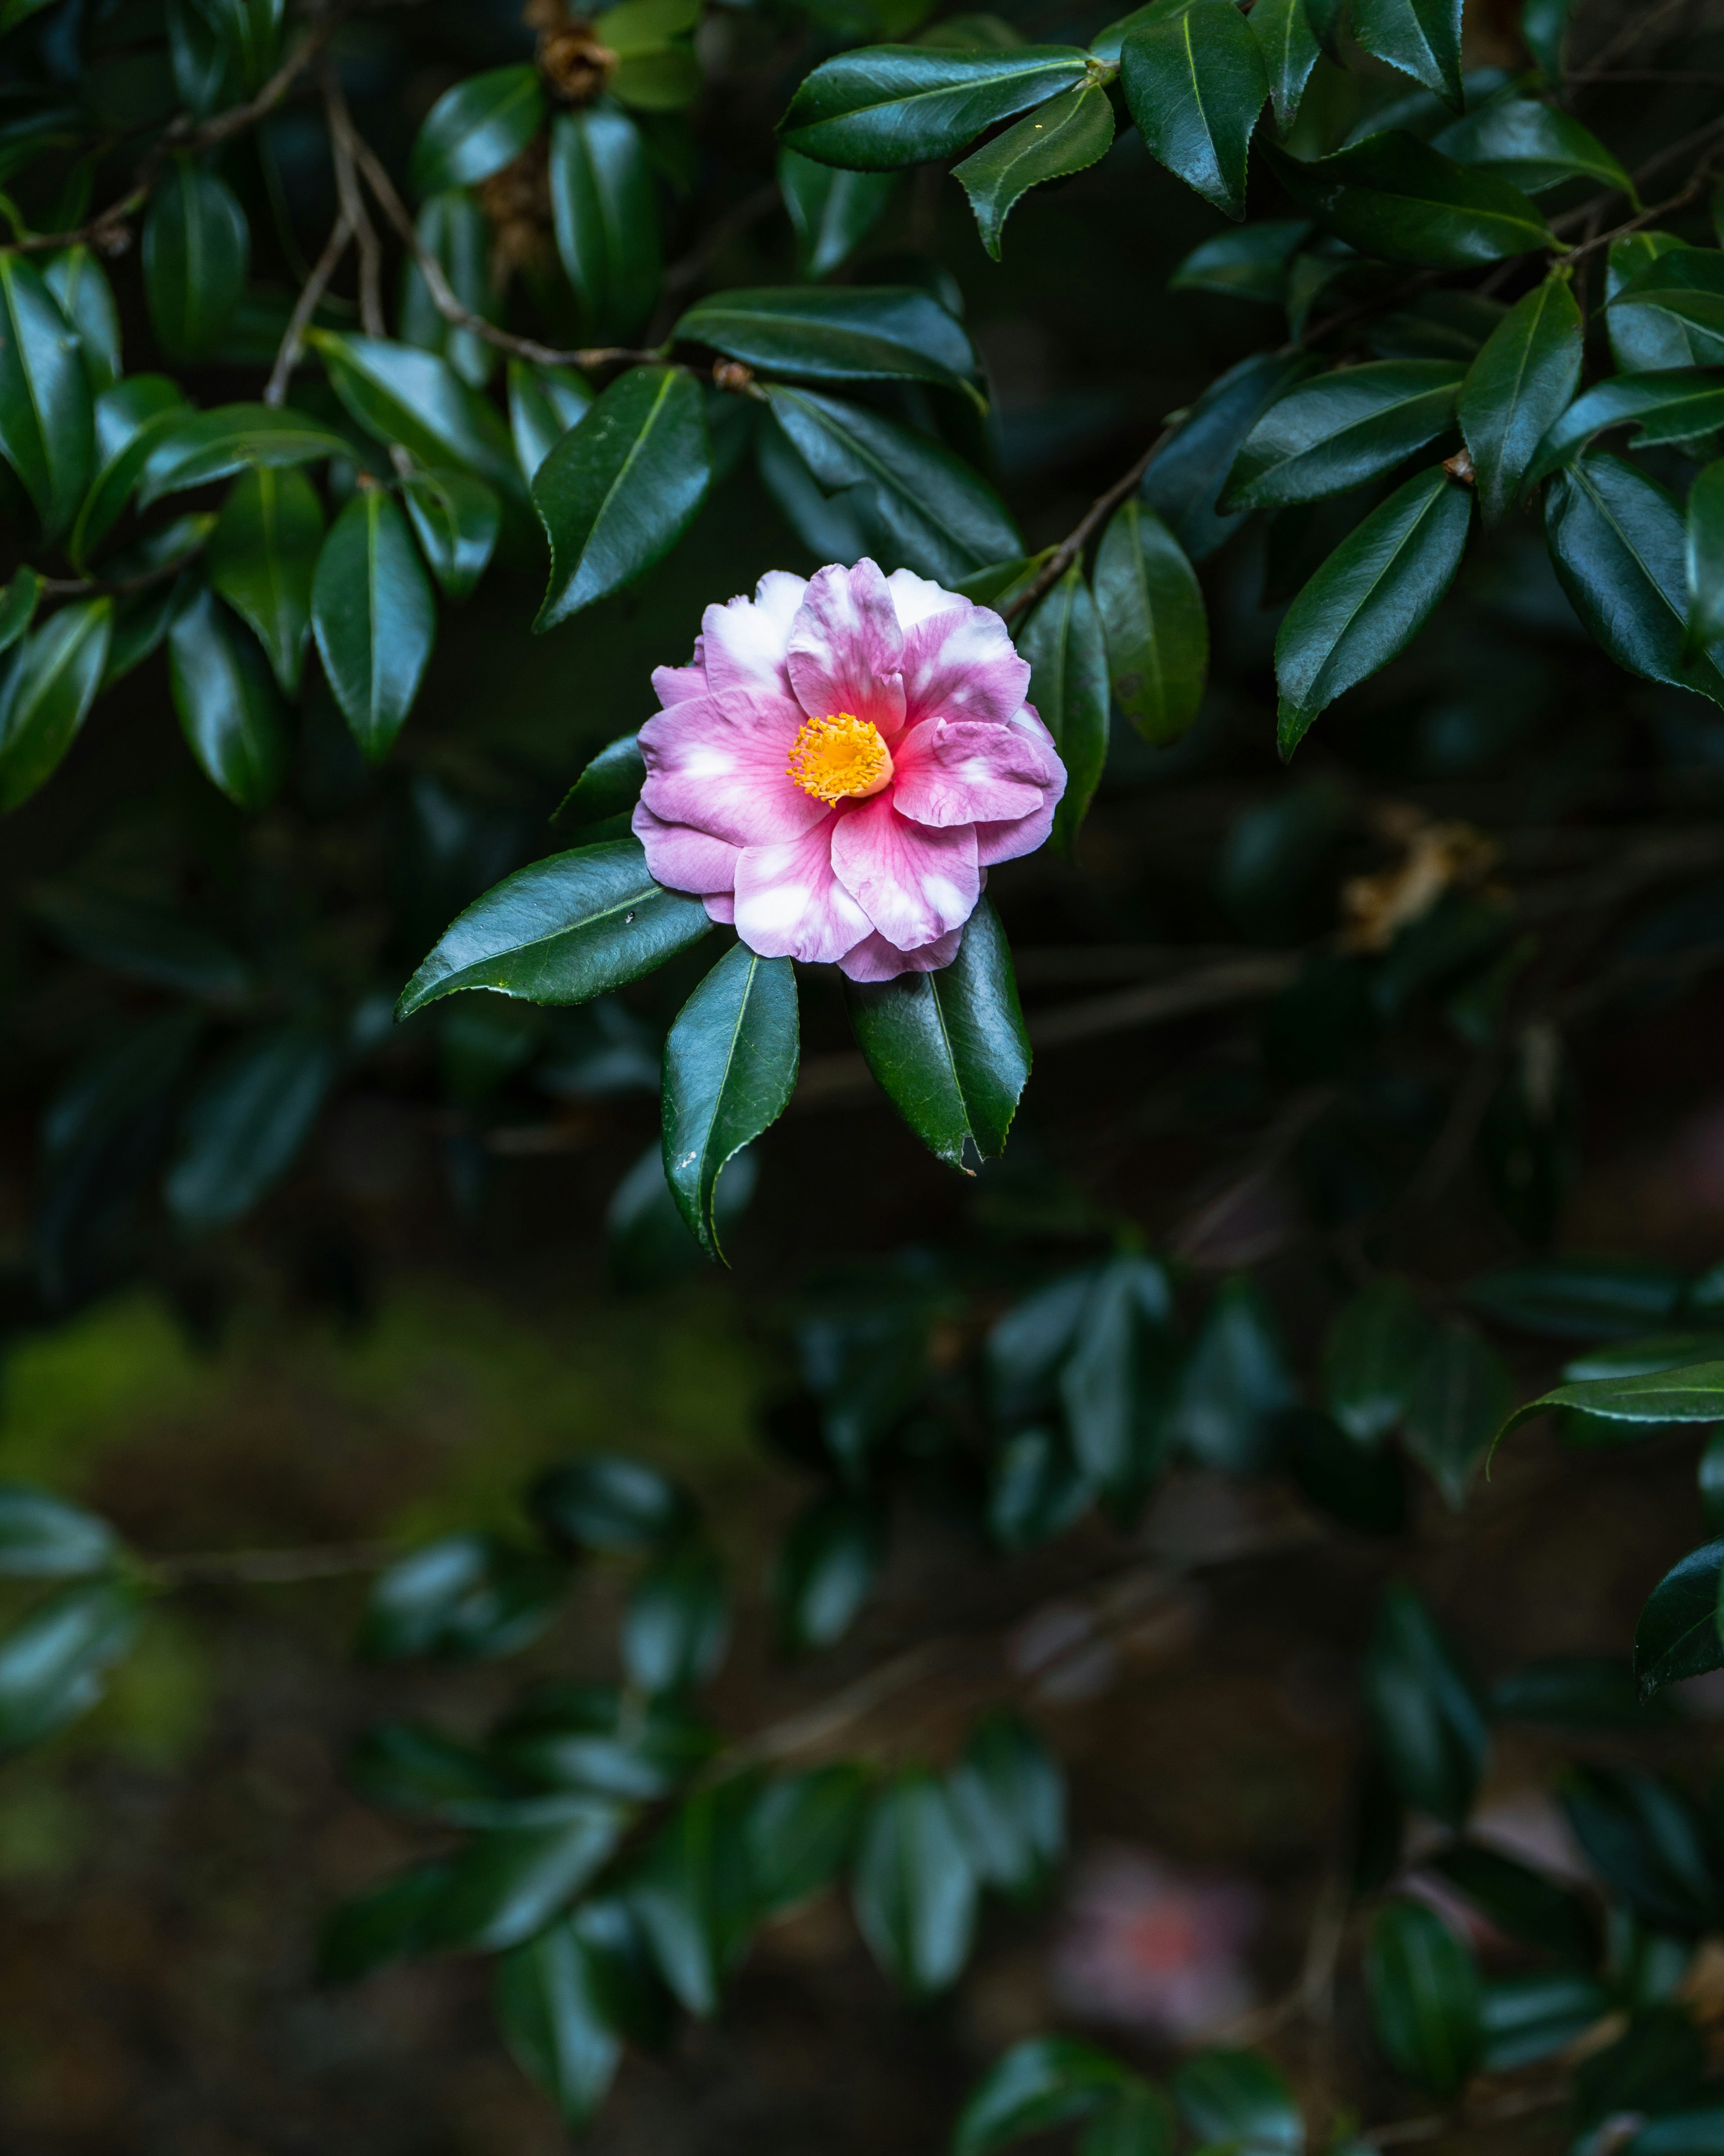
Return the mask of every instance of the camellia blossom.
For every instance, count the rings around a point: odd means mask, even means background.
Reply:
[[[632,822],[658,882],[703,896],[708,911],[760,955],[838,963],[855,981],[877,981],[951,963],[990,865],[1032,851],[1046,839],[1066,778],[1050,734],[1024,698],[1030,675],[998,615],[902,568],[888,577],[868,558],[851,567],[824,567],[811,580],[777,571],[763,577],[754,596],[707,608],[691,665],[654,670],[662,708],[639,732],[648,775]]]

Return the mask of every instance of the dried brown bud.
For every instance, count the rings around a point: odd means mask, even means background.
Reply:
[[[547,142],[540,136],[507,165],[478,185],[475,191],[480,207],[492,228],[491,280],[494,289],[501,291],[517,272],[530,268],[544,256],[552,220]]]
[[[1475,483],[1475,469],[1469,450],[1464,447],[1443,461],[1443,468],[1451,478],[1465,485],[1472,485]]]
[[[715,362],[712,371],[714,382],[720,389],[746,395],[752,388],[755,378],[753,370],[742,362],[722,358]]]
[[[133,243],[133,234],[130,225],[121,223],[103,227],[92,234],[95,246],[100,254],[111,259],[119,257],[129,251]]]
[[[593,101],[605,90],[618,64],[618,56],[600,43],[591,24],[577,22],[541,35],[537,54],[538,66],[552,95],[566,104],[582,105]]]
[[[522,19],[526,27],[543,35],[567,28],[570,21],[569,11],[565,0],[526,0],[522,10]]]

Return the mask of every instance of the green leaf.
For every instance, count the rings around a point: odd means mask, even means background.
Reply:
[[[854,1911],[865,1938],[881,1967],[911,1997],[943,1991],[956,1981],[968,1958],[976,1913],[977,1881],[942,1785],[927,1772],[914,1768],[899,1774],[875,1800],[865,1825],[854,1878]]]
[[[1598,1950],[1598,1929],[1588,1906],[1581,1896],[1496,1849],[1463,1840],[1425,1860],[1505,1934],[1588,1969],[1596,1964]]]
[[[51,616],[23,643],[0,682],[0,814],[17,807],[44,783],[72,745],[101,682],[112,630],[113,601],[104,598],[71,603]]]
[[[250,640],[236,630],[212,593],[202,589],[176,613],[169,630],[170,680],[182,733],[202,770],[220,790],[244,810],[256,811],[274,798],[286,772],[290,751],[285,715],[264,660]]]
[[[963,462],[939,444],[869,409],[809,392],[769,384],[763,392],[772,412],[820,486],[829,494],[854,487],[866,490],[870,502],[905,565],[934,578],[954,582],[972,571],[1022,554],[1020,538],[999,498]]]
[[[404,482],[403,496],[409,520],[437,583],[447,597],[460,600],[470,593],[492,557],[500,528],[501,506],[493,489],[464,472],[444,470],[424,473]]]
[[[316,1122],[333,1076],[333,1056],[325,1037],[306,1027],[290,1024],[245,1034],[207,1072],[187,1105],[182,1136],[164,1185],[168,1209],[181,1227],[196,1232],[225,1224],[243,1216],[289,1171]]]
[[[1224,511],[1280,506],[1340,493],[1382,475],[1451,427],[1465,370],[1455,362],[1434,360],[1404,359],[1373,362],[1339,370],[1294,388],[1266,411],[1242,445],[1219,503]]]
[[[1321,50],[1304,0],[1258,0],[1247,20],[1262,52],[1278,136],[1285,140],[1293,125]]]
[[[1609,317],[1614,323],[1629,313],[1649,313],[1687,336],[1692,358],[1713,363],[1724,359],[1724,255],[1716,249],[1670,245],[1657,252],[1611,292],[1608,300]],[[1680,364],[1674,357],[1662,364]]]
[[[542,632],[632,582],[664,557],[687,529],[706,499],[711,479],[711,455],[700,388],[690,375],[677,367],[644,367],[630,369],[607,389],[580,425],[569,432],[546,459],[532,482],[532,500],[549,537],[552,559],[549,586],[534,627]]]
[[[1463,0],[1352,0],[1351,25],[1353,35],[1367,52],[1412,76],[1458,110],[1463,105],[1460,45]]]
[[[1076,1462],[1089,1485],[1106,1491],[1127,1506],[1140,1500],[1161,1465],[1165,1387],[1153,1381],[1167,1374],[1160,1339],[1171,1312],[1166,1273],[1154,1260],[1121,1255],[1090,1276],[1058,1382],[1058,1397]],[[1030,1313],[1019,1309],[1020,1325]]]
[[[1557,1656],[1543,1658],[1505,1674],[1490,1688],[1489,1702],[1491,1712],[1498,1717],[1562,1728],[1644,1728],[1650,1712],[1639,1705],[1630,1666],[1603,1657]]]
[[[1053,835],[1056,846],[1070,859],[1078,832],[1099,783],[1107,751],[1110,716],[1107,657],[1101,617],[1079,564],[1074,563],[1036,607],[1016,637],[1018,654],[1032,666],[1029,697],[1052,737],[1067,772],[1066,790],[1055,813]]]
[[[721,1662],[729,1638],[729,1608],[722,1568],[709,1550],[689,1548],[664,1557],[640,1576],[631,1591],[623,1619],[621,1641],[623,1667],[630,1684],[649,1694],[681,1691],[706,1681]]]
[[[8,650],[25,635],[33,620],[43,588],[43,578],[28,566],[21,566],[0,593],[0,653]]]
[[[1115,2058],[1090,2045],[1064,2036],[1032,2038],[1018,2043],[996,2061],[970,2092],[954,2130],[951,2156],[986,2156],[1013,2142],[1090,2114],[1120,2095],[1132,2079]]]
[[[1007,940],[990,903],[983,898],[966,924],[957,955],[949,966],[931,973],[908,972],[882,983],[844,985],[852,1026],[871,1072],[916,1135],[942,1161],[962,1169],[967,1144],[983,1159],[1002,1153],[1031,1062]]]
[[[1290,258],[1312,232],[1309,220],[1255,220],[1238,229],[1227,229],[1195,249],[1182,260],[1167,281],[1167,289],[1204,290],[1278,306],[1285,303]],[[1274,0],[1274,4],[1302,8],[1304,0]],[[1263,8],[1260,0],[1249,19],[1255,26]]]
[[[566,2125],[576,2131],[587,2123],[608,2092],[622,2056],[622,2045],[606,2014],[603,1990],[592,1957],[571,1923],[560,1921],[503,1956],[497,1964],[493,1992],[495,2015],[510,2051],[524,2072],[552,2098]]]
[[[442,268],[456,299],[473,314],[488,319],[495,310],[491,273],[492,231],[489,220],[474,197],[459,187],[433,195],[422,207],[416,225],[418,241]],[[445,357],[457,374],[469,385],[481,388],[495,371],[498,349],[473,329],[450,324],[437,305],[423,272],[410,254],[403,264],[399,316],[401,335],[407,342]]]
[[[1323,1347],[1322,1369],[1325,1400],[1333,1417],[1354,1443],[1377,1445],[1405,1417],[1431,1335],[1431,1323],[1411,1288],[1398,1276],[1385,1275],[1353,1296],[1331,1325]]]
[[[1471,495],[1436,465],[1403,484],[1355,529],[1302,588],[1285,617],[1276,640],[1275,663],[1280,699],[1277,735],[1283,759],[1291,755],[1316,716],[1342,694],[1389,662],[1414,639],[1447,590],[1458,569],[1470,521]]]
[[[483,988],[541,1003],[579,1004],[639,978],[705,935],[712,925],[700,899],[663,890],[649,875],[640,843],[633,838],[604,842],[553,855],[505,879],[460,915],[413,975],[397,1006],[400,1019],[458,989]]]
[[[952,1814],[966,1841],[971,1865],[982,1881],[1015,1898],[1030,1898],[1042,1887],[1066,1853],[1065,1785],[1060,1767],[1033,1728],[1015,1714],[998,1709],[978,1723],[947,1779]]]
[[[1244,521],[1244,511],[1224,516],[1217,513],[1217,500],[1241,446],[1266,409],[1321,364],[1313,353],[1255,354],[1225,372],[1205,391],[1151,463],[1142,488],[1143,498],[1161,516],[1193,562],[1207,559]]]
[[[733,1943],[729,1920],[737,1912],[728,1906],[745,1881],[746,1856],[731,1790],[720,1788],[686,1799],[660,1828],[629,1881],[626,1897],[666,1985],[689,2013],[709,2019],[718,2007],[721,1976]]]
[[[1520,32],[1538,69],[1547,83],[1560,85],[1564,70],[1564,49],[1573,0],[1522,0]]]
[[[1183,2063],[1173,2080],[1173,2096],[1185,2122],[1201,2142],[1251,2151],[1253,2156],[1301,2156],[1306,2139],[1305,2120],[1290,2089],[1276,2069],[1258,2053],[1236,2050],[1219,2050],[1203,2053]]]
[[[1066,177],[1096,163],[1112,145],[1114,114],[1106,90],[1100,84],[1085,83],[1053,97],[952,168],[968,196],[984,248],[993,260],[1000,260],[1002,230],[1013,208],[1035,184]]]
[[[414,1551],[382,1571],[372,1587],[359,1634],[359,1652],[370,1660],[388,1661],[427,1657],[456,1662],[500,1657],[516,1651],[545,1632],[556,1614],[567,1584],[565,1568],[537,1553],[484,1533],[454,1534]]]
[[[0,1484],[0,1578],[74,1578],[105,1571],[114,1563],[122,1547],[107,1522],[46,1491],[19,1484]]]
[[[1625,2147],[1634,2156],[1716,2156],[1724,2145],[1724,2107],[1710,2107],[1702,2109],[1658,2116],[1642,2125]]]
[[[1407,1406],[1406,1432],[1408,1450],[1430,1472],[1452,1510],[1461,1509],[1474,1469],[1491,1448],[1493,1436],[1514,1400],[1512,1380],[1497,1353],[1470,1325],[1449,1322],[1439,1328],[1423,1359]]]
[[[750,1875],[761,1913],[772,1916],[798,1905],[828,1885],[848,1862],[856,1839],[868,1788],[865,1770],[852,1763],[836,1763],[767,1782],[758,1789],[751,1804],[745,1827]]]
[[[598,342],[624,340],[639,332],[652,311],[659,291],[662,264],[656,196],[645,144],[635,122],[611,105],[601,105],[559,115],[552,126],[550,178],[554,226],[560,259],[580,300],[587,334]]]
[[[92,552],[118,519],[151,459],[183,424],[187,409],[177,400],[169,408],[151,413],[101,465],[74,522],[68,550],[75,567],[86,570]]]
[[[312,581],[325,528],[318,494],[301,471],[263,467],[244,473],[230,492],[206,548],[205,569],[213,589],[249,624],[262,644],[283,691],[296,696],[310,617]]]
[[[1675,2108],[1701,2092],[1700,2084],[1708,2065],[1707,2049],[1688,2004],[1674,2000],[1652,2005],[1639,2003],[1627,2028],[1612,2042],[1579,2061],[1573,2076],[1573,2115],[1578,2124],[1597,2127],[1614,2118],[1636,2118],[1648,2111]]]
[[[89,247],[80,244],[49,257],[43,273],[44,282],[80,338],[83,362],[92,398],[98,397],[117,384],[122,371],[121,332],[118,310],[110,284],[99,259]]]
[[[1477,2065],[1482,2046],[1480,1988],[1476,1968],[1469,1951],[1433,1911],[1411,1901],[1395,1900],[1384,1906],[1373,1924],[1366,1954],[1367,1987],[1373,2028],[1384,2053],[1405,2076],[1441,2099],[1456,2095]]]
[[[90,482],[95,455],[92,399],[78,337],[38,272],[24,255],[0,249],[0,451],[18,476],[38,512],[44,540],[53,542],[70,526]]]
[[[453,465],[472,471],[509,499],[521,500],[524,489],[507,429],[494,407],[438,354],[382,339],[314,329],[307,333],[307,343],[323,357],[340,400],[362,427],[385,445],[403,445],[421,465],[434,469]]]
[[[13,1753],[39,1742],[90,1710],[101,1697],[106,1671],[130,1649],[136,1630],[139,1610],[135,1592],[116,1582],[105,1580],[68,1588],[33,1609],[0,1643],[0,1754]]]
[[[1480,2063],[1485,2071],[1503,2072],[1562,2053],[1609,2011],[1612,1998],[1603,1985],[1592,1977],[1570,1972],[1512,1977],[1484,1984],[1480,1991],[1480,2019],[1484,2043]]]
[[[615,1851],[630,1819],[623,1806],[589,1799],[571,1802],[567,1816],[557,1824],[495,1830],[475,1835],[449,1861],[441,1891],[429,1912],[423,1935],[427,1946],[496,1953],[530,1939],[576,1898]]]
[[[318,1973],[321,1982],[332,1985],[354,1982],[390,1964],[423,1952],[428,1945],[430,1924],[447,1882],[449,1866],[441,1861],[419,1866],[385,1881],[380,1887],[338,1906],[323,1925],[318,1944]]]
[[[815,69],[800,84],[778,128],[783,145],[816,162],[867,172],[886,172],[945,157],[988,128],[1083,82],[1090,66],[1086,54],[1071,47],[1028,45],[977,50],[878,44],[839,55]]]
[[[1584,325],[1566,278],[1549,277],[1522,297],[1488,337],[1466,375],[1458,406],[1461,428],[1475,469],[1477,493],[1485,521],[1491,524],[1507,513],[1524,485],[1530,484],[1535,452],[1566,408],[1580,379]]]
[[[1709,653],[1686,654],[1687,601],[1686,532],[1681,507],[1665,489],[1613,455],[1588,454],[1557,476],[1546,491],[1546,536],[1558,578],[1588,631],[1613,660],[1631,674],[1686,688],[1724,706],[1724,675]]]
[[[209,357],[218,349],[244,291],[249,258],[249,230],[244,211],[233,191],[216,175],[182,157],[176,158],[151,199],[144,227],[142,255],[146,295],[152,327],[164,357],[177,365]]]
[[[1665,1686],[1724,1666],[1724,1636],[1720,1625],[1721,1568],[1724,1568],[1724,1541],[1714,1541],[1686,1556],[1660,1580],[1641,1611],[1634,1639],[1634,1675],[1640,1699],[1648,1701]]]
[[[630,732],[609,743],[590,760],[557,810],[557,816],[578,826],[627,819],[639,796],[645,777],[645,765],[637,732]]]
[[[1214,1296],[1183,1372],[1169,1418],[1166,1441],[1203,1466],[1235,1475],[1260,1471],[1267,1464],[1281,1415],[1297,1399],[1270,1312],[1250,1276],[1240,1273],[1224,1281]]]
[[[1458,1830],[1463,1824],[1478,1789],[1490,1753],[1490,1734],[1474,1687],[1419,1597],[1404,1584],[1394,1583],[1383,1595],[1372,1634],[1364,1673],[1367,1707],[1385,1764],[1405,1799]]]
[[[982,403],[969,378],[976,367],[973,352],[961,324],[931,295],[913,287],[876,285],[812,290],[803,286],[729,290],[699,302],[680,319],[673,334],[679,340],[703,344],[767,372],[819,381],[920,380],[956,391]]]
[[[739,942],[721,958],[680,1010],[666,1039],[663,1096],[663,1142],[666,1179],[690,1230],[711,1258],[721,1259],[712,1210],[718,1178],[725,1164],[782,1114],[795,1084],[799,1054],[795,970],[788,958],[762,958]]]
[[[363,753],[374,762],[385,754],[410,711],[429,661],[436,629],[435,598],[399,509],[386,491],[374,485],[357,490],[337,519],[318,554],[311,593],[311,619],[320,657],[333,696]]]
[[[1530,486],[1574,462],[1600,432],[1630,424],[1640,428],[1634,448],[1688,442],[1706,436],[1724,423],[1724,369],[1683,368],[1670,370],[1644,370],[1610,377],[1595,385],[1555,417],[1538,444],[1525,482]]]
[[[1230,0],[1181,0],[1169,10],[1155,10],[1123,39],[1121,54],[1121,82],[1129,109],[1152,155],[1213,205],[1236,220],[1244,218],[1249,144],[1256,120],[1270,90],[1259,39]]]
[[[536,1801],[521,1784],[480,1750],[450,1738],[425,1724],[387,1721],[372,1726],[362,1734],[347,1762],[347,1779],[367,1802],[413,1819],[457,1826],[493,1826],[508,1824],[511,1813]]]
[[[414,144],[409,167],[410,184],[423,197],[449,188],[477,185],[515,159],[539,131],[545,116],[545,102],[536,68],[521,64],[495,69],[470,77],[446,91],[428,113]]]
[[[1183,550],[1151,508],[1129,499],[1115,513],[1102,539],[1095,562],[1095,588],[1114,696],[1138,732],[1157,747],[1178,739],[1193,723],[1202,703],[1209,658],[1208,623],[1201,590]]]
[[[817,1499],[793,1525],[783,1543],[773,1576],[780,1632],[786,1645],[796,1652],[823,1649],[834,1643],[849,1630],[875,1585],[885,1553],[884,1524],[875,1505],[839,1493]]]
[[[339,433],[304,413],[285,408],[243,404],[221,407],[202,413],[184,413],[151,450],[139,494],[139,508],[147,508],[162,495],[203,485],[250,468],[281,469],[352,454],[351,445]]]
[[[1519,190],[1493,175],[1456,162],[1403,131],[1390,130],[1312,162],[1301,162],[1267,141],[1264,152],[1289,195],[1350,246],[1386,259],[1434,268],[1461,268],[1554,245],[1553,237],[1537,209]]]
[[[1708,464],[1696,477],[1690,490],[1686,514],[1686,564],[1689,608],[1687,642],[1690,650],[1724,641],[1724,460]]]
[[[1571,1828],[1592,1868],[1649,1924],[1686,1938],[1716,1927],[1719,1914],[1719,1888],[1708,1853],[1706,1829],[1694,1804],[1675,1786],[1644,1774],[1593,1765],[1570,1767],[1558,1793]]]
[[[1675,1320],[1684,1288],[1684,1276],[1673,1266],[1631,1259],[1568,1255],[1538,1260],[1479,1277],[1462,1290],[1465,1301],[1487,1316],[1542,1335],[1588,1339],[1631,1337],[1650,1326]]]
[[[1531,98],[1499,97],[1489,100],[1434,136],[1434,146],[1449,157],[1504,179],[1528,194],[1536,194],[1575,178],[1586,178],[1602,187],[1621,190],[1638,208],[1639,202],[1631,177],[1618,159],[1589,130],[1560,108]]]
[[[777,172],[778,187],[797,237],[798,266],[803,276],[819,280],[842,265],[878,223],[897,187],[895,176],[836,170],[785,147],[778,151]]]
[[[1669,233],[1641,231],[1624,234],[1611,241],[1607,255],[1605,320],[1613,360],[1619,372],[1625,373],[1644,369],[1665,370],[1724,360],[1724,343],[1655,306],[1632,305],[1619,311],[1608,305],[1649,265],[1682,244]]]
[[[536,368],[512,357],[508,367],[509,403],[511,433],[521,472],[529,483],[564,434],[584,418],[594,401],[593,393],[582,379],[566,368]]]
[[[492,1748],[500,1764],[548,1792],[586,1793],[647,1803],[662,1799],[709,1757],[712,1734],[675,1700],[662,1697],[644,1702],[613,1686],[552,1684],[536,1686],[499,1729]]]
[[[642,1461],[622,1455],[595,1454],[552,1471],[534,1486],[531,1501],[536,1518],[557,1541],[573,1549],[613,1553],[633,1553],[665,1548],[685,1534],[694,1516],[690,1500],[677,1484]]]
[[[33,916],[76,953],[127,978],[172,990],[179,995],[228,1003],[244,997],[252,986],[248,969],[232,948],[197,921],[168,906],[149,904],[128,892],[123,895],[71,883],[34,886],[28,907]]]
[[[1134,2082],[1104,2106],[1087,2128],[1079,2145],[1079,2156],[1173,2156],[1174,2123],[1170,2107],[1156,2090],[1146,2084]]]

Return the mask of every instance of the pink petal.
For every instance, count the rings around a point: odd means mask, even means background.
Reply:
[[[1031,706],[1025,705],[1013,721],[1013,731],[1029,733],[1054,766],[1058,777],[1036,809],[1017,819],[978,821],[976,826],[979,860],[982,869],[1036,851],[1050,834],[1055,811],[1066,788],[1067,776],[1049,732]]]
[[[859,900],[872,926],[900,950],[911,951],[931,942],[967,920],[980,896],[976,839],[972,826],[939,830],[911,820],[896,812],[889,791],[855,805],[841,816],[832,839],[832,864],[846,888]]]
[[[902,952],[876,932],[864,939],[840,960],[841,969],[849,978],[858,982],[879,982],[894,978],[906,972],[931,972],[948,966],[957,956],[964,932],[961,928],[952,930],[932,942],[916,951]]]
[[[1003,725],[1021,708],[1030,677],[1029,665],[1017,655],[1003,619],[991,610],[959,601],[954,608],[922,621],[906,639],[904,668],[907,716],[911,723],[931,716],[985,720]]]
[[[652,814],[669,822],[689,824],[740,846],[792,839],[821,819],[828,810],[787,777],[786,765],[803,714],[785,697],[761,693],[743,710],[709,697],[678,703],[656,715],[640,729],[639,739],[648,772],[641,798]]]
[[[766,693],[788,698],[792,693],[784,663],[787,639],[808,588],[806,579],[775,570],[761,578],[754,599],[740,595],[722,606],[709,606],[703,615],[700,654],[711,691],[716,695]]]
[[[906,734],[894,753],[895,772],[890,794],[899,812],[926,824],[941,827],[983,821],[1016,819],[1034,813],[1049,788],[1063,792],[1065,775],[1050,742],[1045,745],[1026,728],[967,721],[952,722],[936,718],[922,721]]]
[[[904,567],[895,570],[886,580],[900,624],[906,634],[924,619],[971,603],[961,596]]]
[[[905,643],[885,579],[875,562],[865,557],[849,570],[832,565],[816,572],[789,634],[788,666],[798,699],[810,717],[848,714],[875,725],[889,739],[900,729],[906,711],[901,670]]]
[[[703,902],[711,920],[723,925],[733,925],[735,919],[735,902],[733,892],[703,895]]]
[[[741,941],[762,957],[793,957],[804,963],[834,963],[869,933],[870,924],[857,902],[834,875],[831,835],[835,814],[827,810],[818,827],[782,844],[747,847],[737,860],[736,880],[736,927]]]
[[[630,822],[645,851],[649,871],[658,882],[673,889],[703,894],[730,891],[741,849],[707,833],[681,824],[664,821],[642,802],[637,803]]]
[[[661,705],[667,706],[706,695],[708,688],[705,670],[700,660],[701,639],[696,638],[695,664],[684,667],[659,666],[654,670],[650,680]]]

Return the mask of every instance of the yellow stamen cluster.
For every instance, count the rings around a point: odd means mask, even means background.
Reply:
[[[870,796],[881,791],[892,778],[893,764],[890,752],[875,725],[846,712],[806,721],[795,738],[787,767],[787,776],[813,798],[830,804],[845,797]]]

